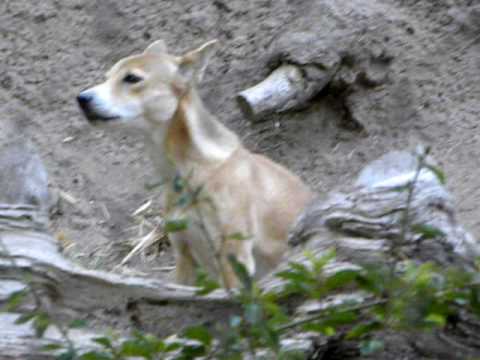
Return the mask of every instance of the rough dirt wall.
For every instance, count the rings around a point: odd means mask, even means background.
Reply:
[[[79,200],[74,204],[63,201],[51,228],[67,242],[71,241],[76,245],[69,250],[74,257],[92,267],[112,268],[127,251],[121,245],[131,234],[126,230],[134,224],[130,214],[144,201],[159,194],[145,189],[145,184],[156,182],[140,134],[90,127],[79,113],[75,101],[77,92],[101,79],[105,70],[121,57],[143,49],[153,40],[163,37],[173,52],[180,53],[209,39],[218,38],[221,42],[217,55],[213,58],[201,89],[204,100],[218,117],[241,135],[251,149],[267,154],[299,174],[313,187],[322,194],[350,180],[366,163],[391,149],[413,146],[420,142],[433,147],[434,156],[440,160],[448,176],[448,184],[457,198],[461,220],[477,234],[480,230],[477,205],[479,197],[480,153],[477,118],[480,107],[479,54],[480,10],[475,1],[453,1],[352,0],[346,8],[342,1],[324,0],[188,0],[176,1],[132,0],[110,1],[58,0],[5,0],[0,5],[0,110],[3,118],[13,119],[24,136],[33,140],[47,164],[52,186],[67,192]],[[321,94],[306,111],[273,116],[262,123],[250,124],[237,107],[234,98],[237,92],[261,80],[269,71],[264,60],[271,42],[281,33],[303,27],[322,33],[322,23],[314,20],[325,5],[336,10],[339,16],[352,7],[366,16],[381,16],[392,31],[381,42],[393,55],[391,70],[393,80],[376,89],[365,90],[352,99],[356,115],[367,124],[368,132],[353,131],[344,126],[341,111]],[[163,263],[172,261],[168,253],[158,260]]]

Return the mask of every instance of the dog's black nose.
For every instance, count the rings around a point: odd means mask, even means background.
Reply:
[[[89,103],[93,100],[93,96],[90,94],[86,92],[81,92],[77,97],[77,101],[79,105],[82,109],[84,109],[88,108]]]

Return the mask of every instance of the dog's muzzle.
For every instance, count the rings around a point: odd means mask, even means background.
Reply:
[[[106,121],[116,119],[117,117],[108,116],[104,116],[95,111],[94,102],[94,95],[87,91],[82,91],[77,97],[77,101],[80,108],[85,116],[89,122]]]

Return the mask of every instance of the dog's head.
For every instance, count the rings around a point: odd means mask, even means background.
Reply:
[[[106,79],[103,83],[81,92],[77,98],[80,107],[87,118],[91,122],[114,122],[141,125],[144,118],[150,121],[163,122],[172,118],[178,106],[181,96],[187,92],[192,85],[201,80],[215,44],[217,40],[210,41],[182,56],[175,56],[168,53],[164,42],[160,40],[150,45],[143,53],[125,58],[116,63],[106,74]]]

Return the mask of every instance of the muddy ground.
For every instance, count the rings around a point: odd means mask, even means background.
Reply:
[[[123,56],[143,50],[151,41],[163,38],[174,53],[180,53],[214,37],[221,41],[218,52],[212,60],[201,89],[202,96],[210,109],[225,123],[243,137],[249,149],[266,154],[290,168],[322,195],[344,183],[348,183],[366,163],[391,149],[412,148],[419,143],[432,146],[433,154],[447,174],[448,185],[456,199],[460,219],[476,236],[480,236],[478,201],[480,197],[480,134],[478,130],[478,114],[480,110],[480,8],[475,1],[445,0],[356,0],[349,3],[358,10],[381,14],[389,25],[392,34],[384,37],[383,44],[393,55],[391,81],[378,88],[359,93],[366,99],[359,108],[359,116],[368,122],[368,131],[359,131],[346,126],[337,107],[331,105],[325,93],[315,98],[307,110],[272,116],[260,123],[250,123],[240,111],[235,101],[236,93],[262,79],[269,71],[262,60],[272,40],[280,34],[309,24],[310,30],[322,33],[322,24],[312,20],[312,16],[326,3],[334,4],[340,14],[343,10],[342,1],[302,0],[180,0],[125,0],[113,1],[57,0],[7,0],[0,3],[0,105],[2,119],[14,120],[22,134],[37,146],[49,170],[52,189],[66,192],[72,199],[62,197],[52,219],[52,229],[74,259],[93,268],[113,269],[128,251],[126,240],[136,234],[139,225],[130,214],[145,201],[158,197],[159,190],[148,190],[146,185],[156,182],[140,134],[91,127],[80,114],[75,101],[76,94],[102,78],[106,69]],[[168,248],[153,261],[134,259],[132,268],[145,271],[173,264]]]

